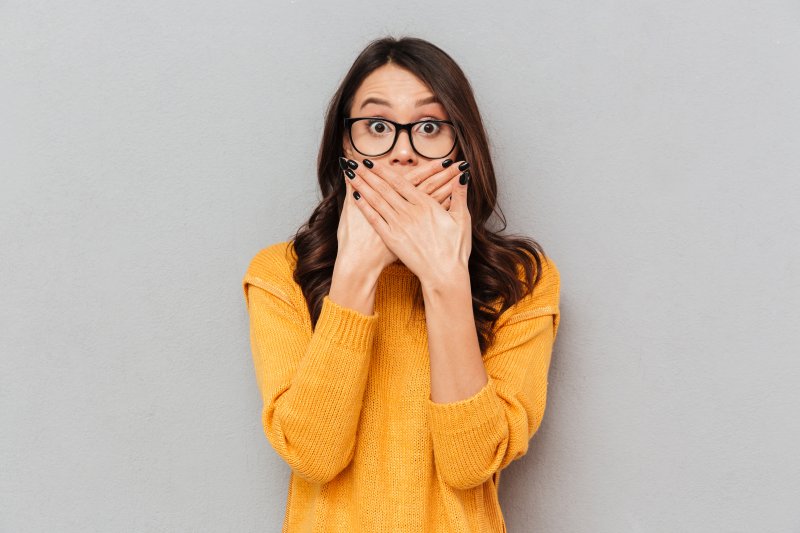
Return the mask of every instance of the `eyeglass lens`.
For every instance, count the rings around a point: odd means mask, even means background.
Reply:
[[[456,137],[453,125],[432,121],[430,122],[422,122],[411,127],[411,142],[418,153],[426,158],[435,159],[448,155],[454,146]],[[392,145],[397,134],[395,126],[391,123],[378,119],[364,119],[353,122],[351,128],[351,140],[355,148],[361,153],[374,156],[386,153]]]

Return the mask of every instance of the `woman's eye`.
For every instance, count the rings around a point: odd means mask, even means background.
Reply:
[[[388,123],[377,120],[372,121],[368,121],[368,127],[371,132],[377,134],[383,134],[387,133],[391,131],[391,127]]]
[[[417,131],[425,135],[433,135],[437,133],[440,128],[439,124],[432,122],[424,122],[418,125]]]

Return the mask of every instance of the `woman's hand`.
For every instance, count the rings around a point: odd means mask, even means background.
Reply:
[[[353,195],[354,189],[348,178],[342,177],[346,182],[346,193],[337,231],[338,249],[336,261],[348,265],[346,269],[379,274],[386,266],[397,260],[397,256],[385,246],[382,240],[355,205],[355,200]]]
[[[345,177],[346,185],[346,194],[337,232],[339,246],[337,261],[342,261],[356,269],[380,273],[385,267],[398,259],[397,255],[385,245],[381,238],[357,207],[353,205],[355,201],[353,194],[354,190],[350,179]],[[391,179],[405,179],[417,186],[420,191],[436,201],[446,210],[450,207],[452,185],[436,171],[442,169],[441,162],[435,161],[434,163],[420,167],[404,178],[387,170],[380,171]],[[356,169],[352,168],[352,162],[348,167],[351,172],[365,166],[355,162]],[[348,151],[348,156],[353,154]]]
[[[471,251],[471,217],[466,203],[467,185],[469,178],[468,164],[462,162],[442,170],[439,163],[439,171],[424,180],[430,183],[421,189],[416,184],[420,175],[402,177],[391,175],[376,166],[372,170],[360,165],[354,171],[355,177],[350,184],[358,195],[356,202],[361,212],[385,244],[420,280],[422,284],[437,284],[468,270],[468,262]],[[449,184],[452,200],[448,210],[423,190],[430,189],[437,193],[441,189],[447,190]],[[463,185],[459,180],[462,175],[466,178]]]

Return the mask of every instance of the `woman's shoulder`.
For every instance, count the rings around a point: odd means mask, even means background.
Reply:
[[[539,295],[546,292],[551,293],[551,296],[557,296],[558,290],[560,283],[560,273],[555,261],[551,256],[543,253],[538,253],[538,264],[532,252],[523,249],[524,260],[529,266],[535,278],[538,269],[542,270],[533,292]],[[521,281],[526,281],[526,270],[521,262],[517,264],[517,275]],[[533,296],[532,293],[527,296]]]
[[[560,273],[555,261],[551,256],[542,254],[541,259],[541,276],[533,292],[537,297],[552,301],[557,305],[560,294]]]
[[[539,256],[541,267],[541,273],[532,291],[530,291],[501,315],[498,325],[505,323],[547,314],[553,314],[558,316],[560,301],[560,273],[554,259],[548,255],[542,254]],[[529,264],[535,278],[537,270],[537,264],[532,254],[526,250],[525,257]],[[523,265],[518,264],[518,276],[521,281],[526,282],[525,269]]]
[[[288,295],[292,293],[296,284],[293,278],[294,267],[296,260],[292,241],[283,241],[268,246],[259,250],[251,259],[245,272],[242,282],[246,297],[248,283],[285,297],[288,301]]]
[[[270,245],[259,250],[251,259],[247,269],[247,273],[260,274],[277,274],[292,268],[296,260],[292,241],[282,241]]]

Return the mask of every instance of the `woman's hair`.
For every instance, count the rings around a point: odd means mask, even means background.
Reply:
[[[541,277],[543,249],[536,241],[525,237],[502,236],[486,227],[487,220],[497,208],[497,186],[484,126],[470,85],[464,73],[448,54],[434,44],[418,38],[408,37],[399,38],[385,37],[371,42],[358,56],[330,101],[326,114],[325,125],[317,161],[317,170],[322,199],[305,224],[294,234],[293,247],[297,256],[293,279],[299,284],[306,299],[314,328],[322,308],[323,298],[329,291],[338,248],[337,229],[347,190],[337,161],[343,150],[344,118],[348,116],[357,89],[371,72],[390,62],[413,73],[427,84],[440,101],[456,128],[458,143],[458,159],[470,162],[470,190],[467,198],[472,228],[472,247],[468,265],[471,282],[473,309],[481,354],[493,343],[493,327],[502,313],[532,290]],[[425,308],[420,286],[413,305]],[[502,223],[501,232],[507,227],[501,211],[498,215]],[[520,279],[520,267],[524,268],[524,284]]]

